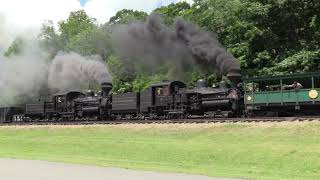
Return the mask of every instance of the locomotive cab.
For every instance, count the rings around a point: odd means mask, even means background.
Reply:
[[[140,93],[140,109],[142,113],[146,113],[151,114],[158,117],[161,116],[169,116],[169,114],[179,114],[184,113],[182,106],[183,102],[183,99],[181,93],[180,95],[181,90],[186,88],[186,84],[180,81],[167,81],[160,83],[151,85],[148,89]]]
[[[186,88],[186,84],[180,81],[172,81],[170,82],[165,82],[157,84],[155,84],[151,86],[153,98],[152,99],[152,103],[153,105],[158,107],[162,106],[166,106],[169,103],[171,103],[171,97],[177,95],[180,90],[181,89]]]
[[[82,93],[77,91],[72,91],[65,94],[54,95],[53,100],[55,109],[58,114],[55,116],[65,119],[69,119],[74,117],[74,100],[78,98],[82,98],[86,95]]]

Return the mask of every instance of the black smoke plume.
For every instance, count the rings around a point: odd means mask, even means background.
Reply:
[[[121,25],[114,27],[112,33],[112,37],[114,48],[124,62],[125,65],[130,68],[134,71],[138,70],[142,70],[144,72],[152,72],[158,68],[161,65],[168,63],[176,63],[178,72],[183,72],[187,65],[192,64],[192,55],[185,45],[177,37],[174,32],[167,27],[163,24],[161,18],[155,14],[151,14],[145,23],[141,22],[132,23],[128,25]]]
[[[240,75],[240,66],[236,59],[232,54],[228,53],[218,40],[209,34],[205,32],[203,32],[196,26],[183,20],[179,19],[176,23],[176,31],[178,38],[182,40],[187,46],[189,50],[190,50],[196,61],[196,62],[205,67],[211,68],[217,72],[221,74],[229,76],[233,76]]]
[[[146,70],[152,70],[158,65],[166,63],[173,63],[177,65],[178,70],[184,71],[186,67],[192,67],[196,64],[214,71],[219,74],[230,76],[240,76],[240,66],[235,58],[229,53],[226,50],[215,37],[208,33],[201,31],[200,28],[181,19],[177,20],[174,28],[170,28],[164,25],[159,15],[155,14],[151,14],[145,23],[140,22],[132,23],[128,25],[119,25],[113,29],[112,36],[116,50],[122,57],[127,65],[132,68],[136,68],[136,66],[142,67]]]

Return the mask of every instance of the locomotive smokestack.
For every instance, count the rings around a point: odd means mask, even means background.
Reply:
[[[227,76],[227,77],[232,83],[237,84],[241,82],[242,80],[242,76],[240,71],[238,70],[233,70],[229,72],[228,72],[226,76]]]
[[[202,79],[199,79],[196,83],[196,88],[200,88],[199,89],[207,87],[207,83],[206,80]]]
[[[112,89],[113,86],[112,83],[108,82],[103,82],[105,83],[101,83],[101,88],[103,92],[103,96],[107,96]]]

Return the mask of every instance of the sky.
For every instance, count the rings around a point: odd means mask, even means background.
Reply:
[[[55,23],[63,19],[66,19],[71,11],[82,9],[86,11],[88,15],[97,19],[101,23],[108,21],[116,12],[122,9],[131,9],[149,12],[158,7],[170,4],[171,2],[186,1],[190,2],[193,0],[0,0],[0,51],[10,43],[15,36],[23,34],[32,36],[39,30],[43,22],[47,20],[51,20]]]

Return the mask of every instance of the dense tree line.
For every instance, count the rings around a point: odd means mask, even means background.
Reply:
[[[205,30],[217,36],[221,42],[240,62],[244,76],[252,76],[282,74],[311,71],[318,71],[320,64],[320,1],[316,0],[195,0],[192,5],[185,2],[173,4],[153,10],[161,15],[165,24],[172,27],[176,18],[181,17],[198,25]],[[69,18],[58,23],[58,29],[49,21],[43,24],[39,38],[43,48],[52,58],[60,51],[73,51],[83,55],[89,55],[98,54],[108,63],[113,79],[115,91],[141,90],[151,83],[166,79],[172,79],[175,75],[175,67],[167,64],[157,68],[151,74],[138,69],[128,70],[113,49],[110,33],[113,26],[130,23],[136,21],[146,21],[148,13],[125,9],[120,11],[106,23],[98,24],[96,20],[90,17],[82,10],[70,13]],[[206,78],[211,82],[221,79],[218,75],[205,73],[197,69],[185,73],[184,78],[191,85],[199,78]],[[24,40],[20,38],[12,43],[5,55],[9,56],[20,53]]]

